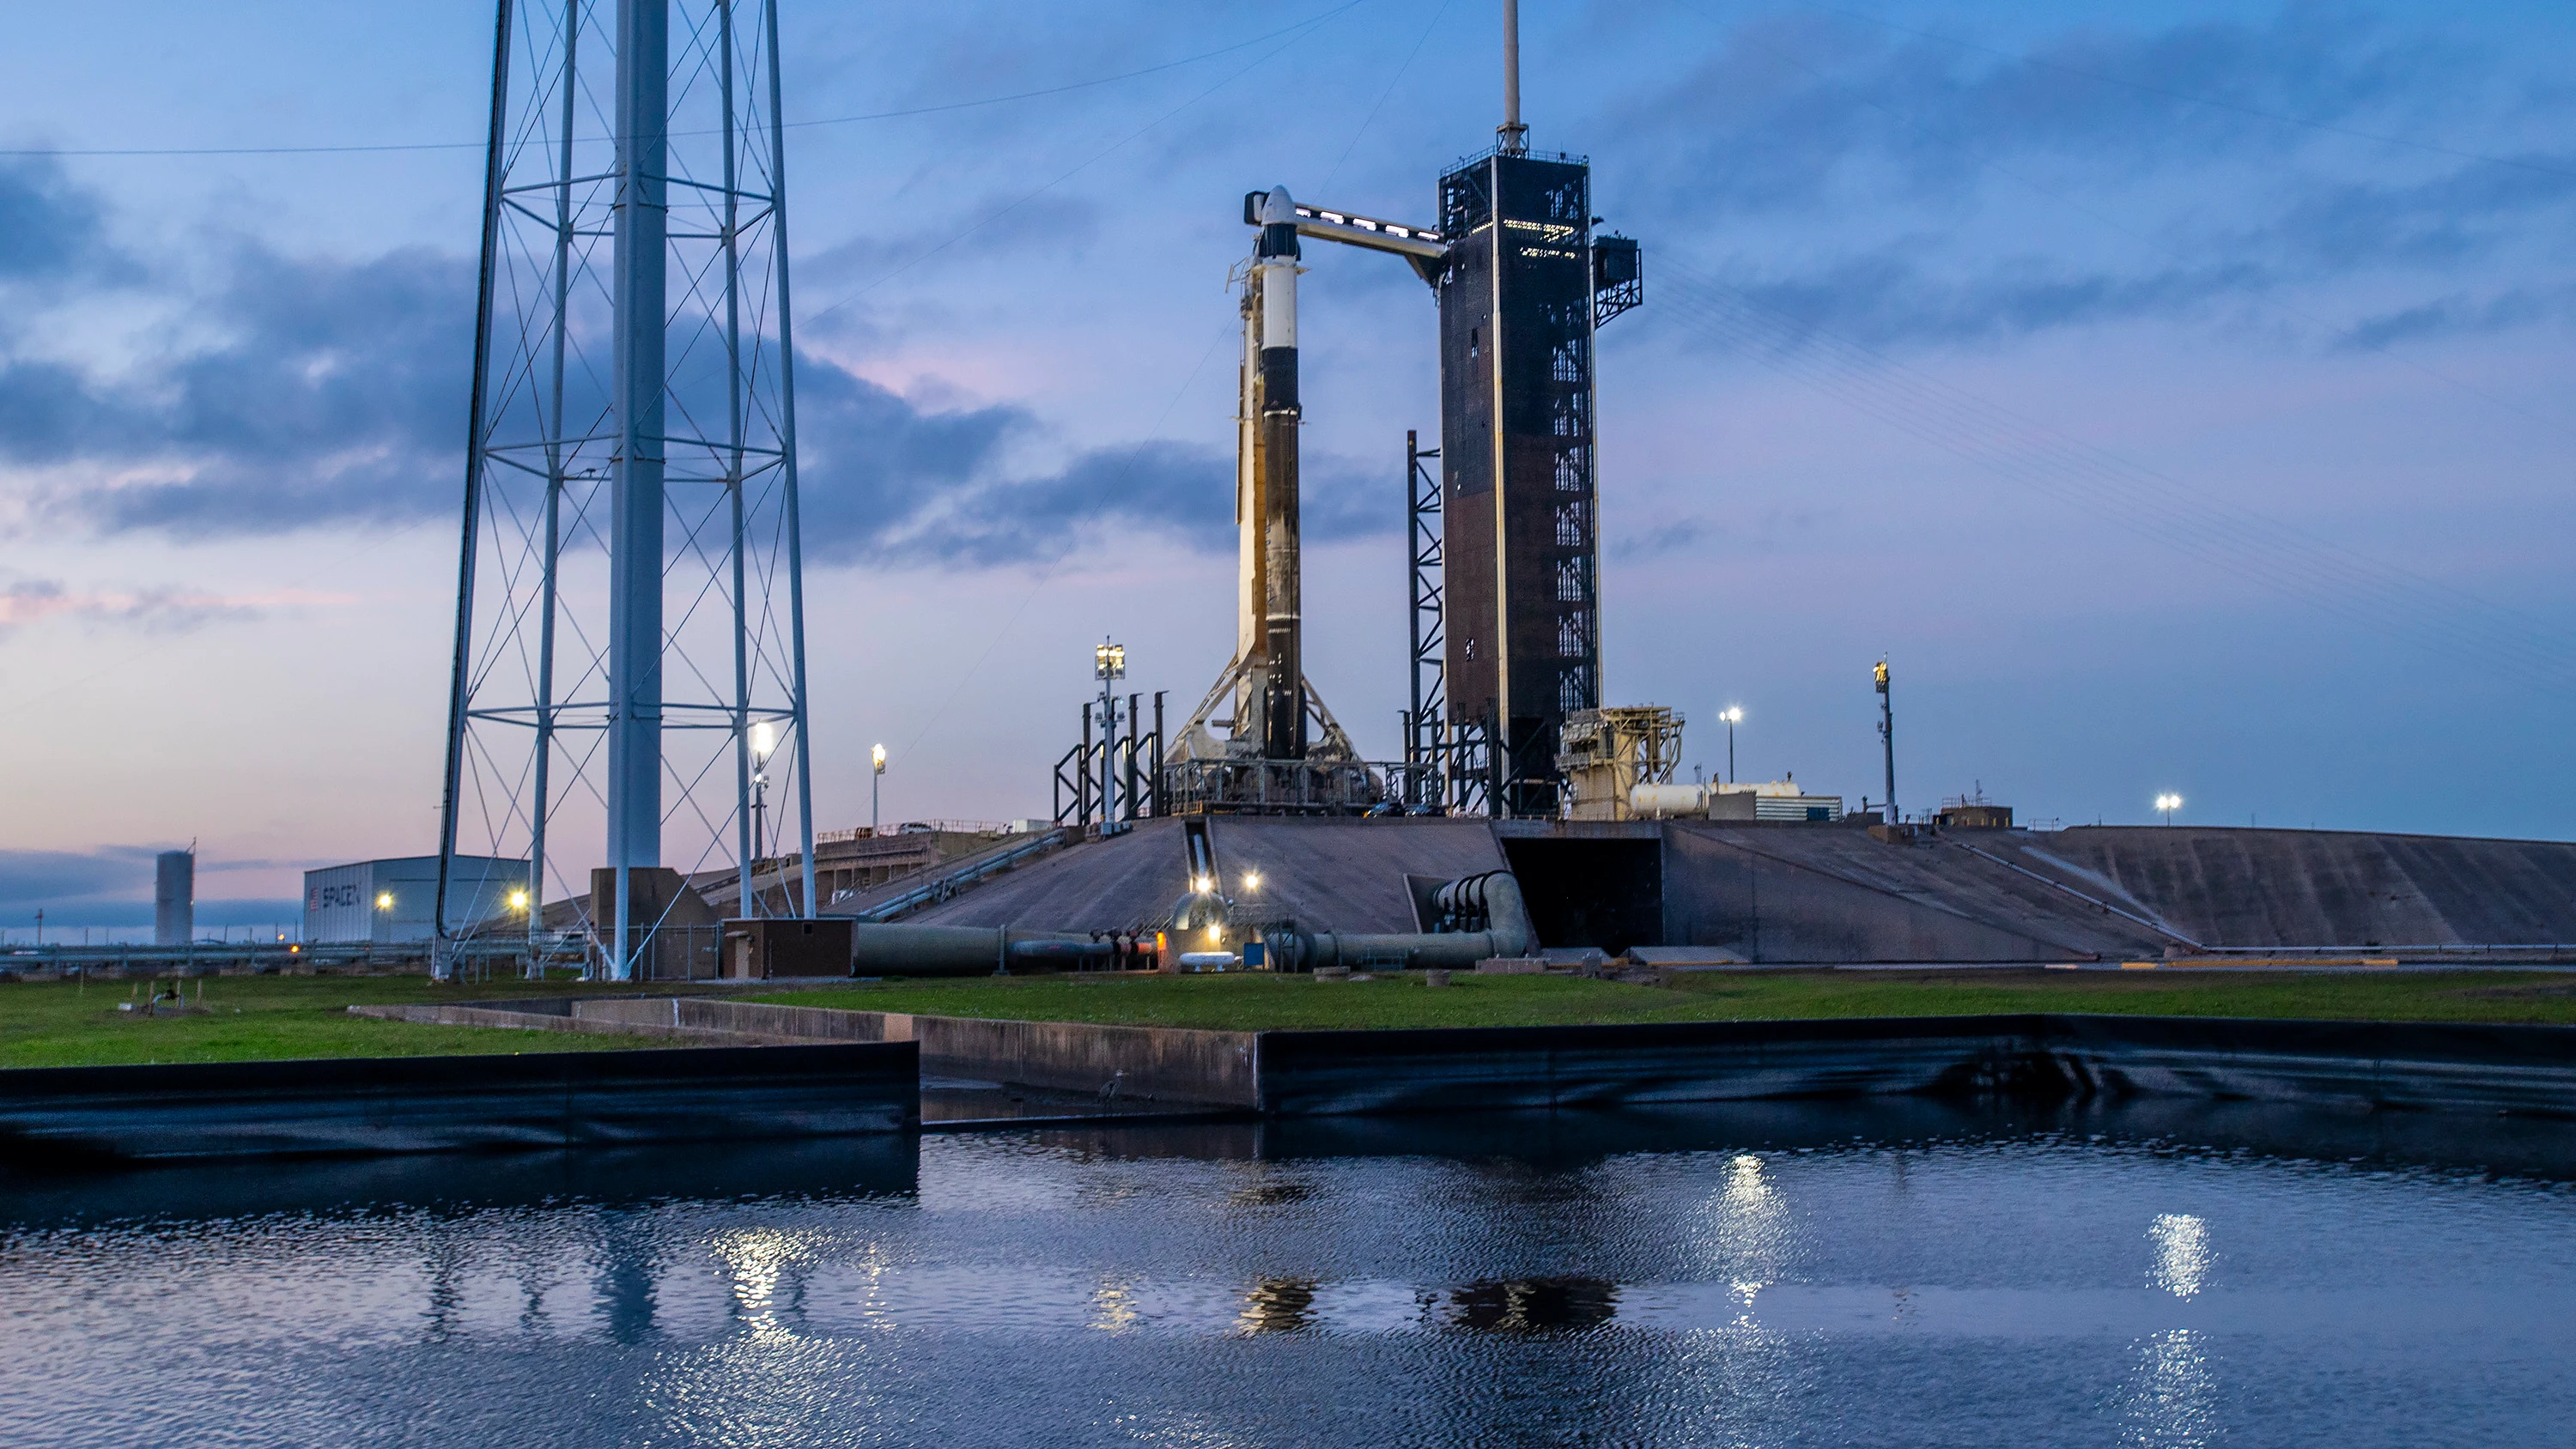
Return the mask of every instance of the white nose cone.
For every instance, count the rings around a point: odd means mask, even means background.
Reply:
[[[1260,212],[1260,220],[1262,225],[1293,224],[1297,221],[1294,202],[1284,185],[1273,188],[1265,197]]]

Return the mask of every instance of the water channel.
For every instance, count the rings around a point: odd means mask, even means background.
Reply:
[[[172,1169],[0,1182],[0,1443],[12,1446],[1383,1445],[2447,1445],[2567,1442],[2576,1389],[2576,1126],[2186,1107],[2027,1117],[1914,1104],[1762,1106],[1451,1120],[1024,1130],[706,1150]]]

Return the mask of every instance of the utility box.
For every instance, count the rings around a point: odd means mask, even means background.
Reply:
[[[854,922],[846,917],[821,918],[738,918],[725,921],[725,976],[734,979],[848,977],[852,968]]]

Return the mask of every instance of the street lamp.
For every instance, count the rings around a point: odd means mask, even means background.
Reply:
[[[1735,754],[1734,745],[1735,727],[1743,717],[1741,706],[1731,706],[1718,716],[1728,725],[1727,784],[1735,783]]]
[[[765,857],[765,797],[767,781],[764,764],[778,744],[777,730],[770,721],[762,721],[752,725],[749,734],[749,745],[752,757],[754,795],[752,804],[753,821],[752,859],[747,868],[750,874],[756,877],[760,864]]]
[[[2164,823],[2170,827],[2172,814],[2184,804],[2183,797],[2173,793],[2162,793],[2155,798],[2154,807],[2165,816]]]
[[[1115,767],[1117,723],[1116,683],[1125,677],[1124,647],[1105,640],[1095,648],[1095,677],[1102,683],[1101,716],[1103,727],[1100,773],[1101,835],[1106,836],[1120,833],[1117,812]]]
[[[871,821],[870,833],[873,838],[880,828],[881,779],[887,768],[887,754],[884,745],[880,743],[872,746],[871,759],[872,766]]]

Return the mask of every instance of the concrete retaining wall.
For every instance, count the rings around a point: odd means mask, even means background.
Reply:
[[[1362,1032],[1269,1032],[1260,1038],[1260,1108],[1283,1116],[1903,1094],[2000,1094],[2028,1100],[2169,1096],[2258,1100],[2300,1105],[2509,1113],[2576,1120],[2576,1028],[2031,1015],[2021,1016]]]
[[[1121,1096],[1249,1108],[1260,1103],[1257,1034],[1185,1029],[887,1015],[884,1026],[889,1040],[911,1039],[920,1045],[924,1070],[1063,1090],[1100,1091],[1115,1079]]]
[[[417,1152],[834,1136],[905,1131],[918,1126],[918,1052],[909,1042],[872,1044],[28,1069],[0,1072],[0,1150],[19,1161],[38,1158],[170,1159]]]
[[[925,1071],[1058,1090],[1099,1091],[1115,1079],[1120,1096],[1250,1109],[1259,1099],[1255,1034],[1186,1029],[973,1019],[678,997],[674,998],[583,998],[455,1005],[353,1008],[378,1016],[452,1024],[634,1034],[668,1039],[760,1044],[832,1041],[917,1043]]]

